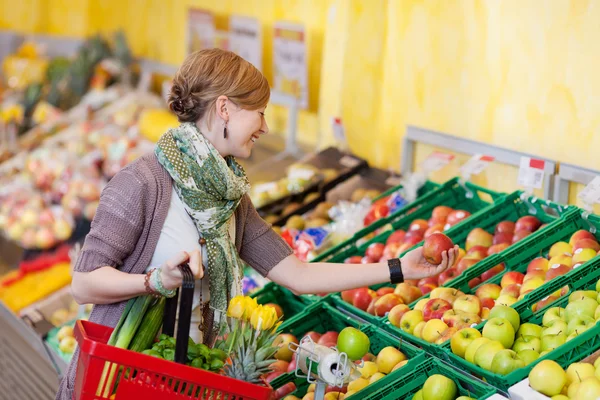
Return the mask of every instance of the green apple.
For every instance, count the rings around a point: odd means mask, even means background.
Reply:
[[[580,382],[576,394],[573,398],[573,400],[581,400],[598,399],[600,396],[600,381],[595,377],[589,377]]]
[[[503,345],[498,341],[494,340],[490,340],[490,342],[484,344],[476,350],[475,357],[475,364],[486,370],[491,370],[491,366],[496,353],[504,349]]]
[[[524,350],[517,353],[518,354],[520,359],[527,365],[531,364],[532,362],[536,360],[540,357],[539,353],[533,350]]]
[[[541,342],[540,338],[533,336],[524,336],[517,339],[513,345],[512,349],[518,353],[524,350],[533,350],[539,353],[541,349]]]
[[[473,364],[475,364],[475,355],[477,350],[484,344],[491,341],[489,339],[481,337],[474,340],[469,344],[465,353],[465,360]]]
[[[476,339],[481,337],[481,333],[477,329],[471,328],[464,328],[455,333],[450,340],[452,352],[462,358],[464,358],[468,346]]]
[[[566,369],[567,379],[567,386],[574,382],[580,382],[589,377],[595,376],[595,369],[593,365],[589,363],[577,362],[572,364]]]
[[[523,323],[525,324],[521,324],[516,334],[516,338],[518,338],[524,336],[530,336],[541,337],[543,328],[540,326],[530,323]]]
[[[488,319],[497,318],[503,318],[509,321],[513,327],[515,333],[519,329],[520,323],[520,317],[518,312],[513,308],[503,305],[498,305],[493,307],[491,311]]]
[[[423,400],[455,400],[457,392],[457,387],[454,381],[443,375],[435,374],[426,379],[422,389]]]
[[[567,335],[564,333],[557,333],[559,334],[547,335],[542,336],[541,341],[541,351],[551,351],[558,347],[566,342]]]
[[[578,300],[568,304],[565,309],[565,317],[567,322],[569,322],[574,318],[578,316],[587,316],[593,319],[595,312],[596,308],[598,307],[598,303],[595,299],[585,298],[584,299]]]
[[[598,295],[598,292],[590,290],[577,290],[579,291],[574,291],[569,297],[568,303],[569,302],[570,303],[576,301],[576,300],[580,300],[586,297],[596,300]]]
[[[579,334],[588,329],[586,326],[590,324],[595,324],[595,320],[593,318],[586,316],[578,316],[571,319],[568,324],[567,331],[567,335],[577,331]]]
[[[564,320],[565,316],[565,309],[561,307],[552,307],[545,312],[543,317],[542,324],[544,327],[548,326],[549,322],[556,319],[560,320]]]
[[[414,396],[413,395],[412,400],[423,400],[423,396],[422,394],[423,390],[421,388],[420,390],[416,392]]]
[[[577,331],[572,333],[567,336],[566,341],[567,342],[573,339],[578,336],[579,336],[579,333]]]
[[[482,336],[490,339],[491,340],[497,340],[502,344],[504,348],[509,349],[511,348],[514,342],[515,336],[515,331],[512,324],[508,320],[504,318],[490,318],[486,323],[483,329]]]
[[[554,361],[550,360],[543,360],[532,369],[529,374],[529,381],[531,388],[547,396],[554,396],[560,394],[567,381],[567,377],[566,373],[560,365]]]
[[[497,352],[493,359],[491,367],[491,372],[502,375],[506,375],[517,369],[521,368],[525,366],[525,362],[519,358],[516,352],[508,349],[504,349]]]
[[[553,320],[549,322],[548,323],[547,327],[542,330],[542,337],[545,335],[562,333],[566,333],[568,329],[568,326],[566,322],[562,320]]]

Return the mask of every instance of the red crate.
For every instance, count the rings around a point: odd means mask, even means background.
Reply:
[[[113,330],[105,326],[78,319],[75,326],[75,337],[80,348],[75,385],[74,400],[107,400],[112,397],[95,396],[106,361],[115,363],[119,367],[123,367],[124,373],[120,375],[115,400],[141,398],[148,400],[219,399],[252,400],[270,400],[273,389],[268,385],[260,386],[231,378],[214,373],[112,346],[106,345]]]

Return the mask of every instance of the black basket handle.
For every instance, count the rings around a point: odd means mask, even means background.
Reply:
[[[177,318],[177,306],[180,293],[182,299],[179,303],[179,314],[175,350],[175,362],[182,364],[186,364],[189,339],[189,334],[191,322],[192,305],[194,289],[195,285],[194,278],[188,263],[184,263],[178,266],[183,276],[183,283],[180,289],[177,290],[175,296],[166,300],[162,332],[167,335],[174,336],[174,332],[175,322]]]

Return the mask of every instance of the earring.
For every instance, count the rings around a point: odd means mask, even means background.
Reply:
[[[224,128],[223,135],[226,140],[227,138],[227,126],[225,123]]]

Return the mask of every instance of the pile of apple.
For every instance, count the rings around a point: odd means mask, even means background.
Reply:
[[[568,243],[561,241],[554,244],[550,249],[547,257],[537,257],[529,263],[525,274],[515,271],[508,272],[503,276],[499,285],[490,283],[482,285],[476,290],[476,295],[483,303],[491,305],[495,304],[512,305],[529,293],[549,281],[567,273],[600,254],[600,245],[592,233],[580,229],[571,236]],[[533,306],[533,312],[544,307],[568,292],[568,288],[564,288],[549,296]]]
[[[457,385],[452,379],[440,374],[435,374],[428,377],[421,389],[414,394],[411,400],[475,400],[474,398],[467,396],[456,397],[458,393]]]
[[[565,371],[557,362],[550,360],[543,360],[533,368],[529,375],[529,383],[531,388],[547,396],[552,396],[552,400],[587,400],[600,398],[600,358],[597,358],[594,363],[582,362],[578,362],[570,364]]]

